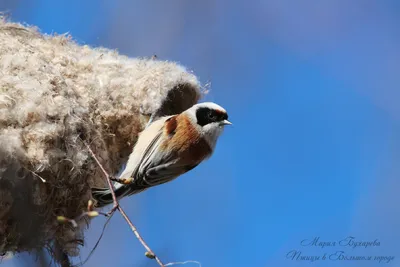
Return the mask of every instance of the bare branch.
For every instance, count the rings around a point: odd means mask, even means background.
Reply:
[[[109,175],[97,158],[93,151],[92,151],[90,147],[87,143],[82,140],[82,141],[87,148],[89,152],[96,162],[104,174],[106,178],[107,183],[111,191],[113,202],[113,207],[108,214],[110,215],[114,213],[117,208],[118,208],[119,204],[114,191],[115,189],[113,185]]]
[[[103,226],[102,231],[99,237],[94,246],[91,250],[89,254],[86,259],[82,262],[76,265],[74,265],[74,267],[83,266],[90,258],[98,246],[104,234],[106,228],[110,221],[112,217],[113,216],[108,216],[106,221],[104,225]],[[104,212],[103,215],[105,215]]]
[[[199,265],[199,267],[202,267],[201,263],[197,261],[193,261],[189,260],[190,261],[178,262],[172,262],[165,265],[166,266],[181,265],[187,264],[190,263],[194,263]]]
[[[146,255],[149,258],[154,258],[160,266],[164,267],[165,266],[161,261],[146,243],[140,235],[136,228],[131,221],[122,208],[119,205],[118,209],[119,211],[126,221],[135,235],[148,252]]]
[[[87,143],[83,141],[83,142],[90,153],[104,174],[107,180],[108,185],[111,191],[112,196],[113,200],[113,207],[109,213],[107,214],[112,215],[115,211],[117,208],[126,221],[137,238],[141,243],[143,246],[147,251],[145,255],[149,258],[154,259],[156,260],[158,264],[162,267],[166,267],[165,266],[162,262],[151,249],[144,240],[139,233],[136,228],[123,209],[121,208],[117,199],[114,191],[115,189],[110,178],[111,178],[109,174],[108,174],[100,163],[96,156]]]
[[[137,229],[128,216],[119,204],[116,196],[114,191],[115,189],[112,183],[114,181],[125,184],[130,184],[133,180],[132,178],[126,179],[120,179],[110,176],[101,164],[94,153],[89,146],[85,141],[81,140],[84,144],[88,150],[91,155],[99,166],[101,170],[107,179],[107,183],[111,191],[112,196],[113,200],[113,208],[107,213],[98,212],[93,210],[93,202],[89,200],[87,211],[83,213],[75,219],[69,219],[62,216],[58,216],[58,220],[61,222],[69,222],[73,224],[73,225],[77,225],[76,221],[80,219],[85,216],[91,217],[95,217],[99,215],[103,215],[109,217],[104,226],[100,237],[86,260],[78,266],[82,266],[90,257],[98,245],[103,235],[106,226],[117,209],[125,220],[136,237],[142,245],[146,250],[145,256],[151,259],[155,259],[160,266],[163,267],[175,265],[181,265],[191,263],[196,263],[201,267],[200,262],[196,261],[174,262],[163,264],[162,262],[147,244],[139,233]]]

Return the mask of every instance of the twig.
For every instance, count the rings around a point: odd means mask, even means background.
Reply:
[[[120,205],[118,201],[114,191],[115,189],[111,181],[121,182],[119,183],[128,184],[133,180],[132,178],[126,179],[121,179],[110,176],[103,167],[88,144],[82,140],[81,140],[84,144],[96,162],[99,166],[105,176],[112,195],[113,201],[113,208],[107,213],[99,212],[93,210],[94,206],[92,200],[88,201],[87,211],[78,216],[74,220],[63,216],[57,216],[57,220],[62,223],[67,222],[71,223],[74,227],[78,227],[78,221],[84,217],[88,217],[92,218],[101,215],[108,217],[101,234],[94,247],[85,261],[73,267],[81,266],[86,263],[98,245],[104,233],[106,227],[116,210],[118,210],[128,224],[132,231],[135,235],[142,245],[146,250],[145,256],[151,259],[155,259],[160,266],[163,267],[175,265],[183,265],[189,263],[196,263],[201,267],[200,262],[196,261],[175,262],[171,262],[164,265],[162,262],[151,249],[144,240],[139,233],[137,229],[132,222]],[[63,260],[68,267],[70,266],[70,263],[68,257],[66,257],[67,261]]]
[[[179,262],[175,262],[167,263],[165,266],[181,265],[182,265],[190,263],[194,263],[199,265],[199,267],[201,267],[202,266],[200,262],[196,261],[194,261],[189,260],[189,261]]]
[[[104,225],[101,233],[93,248],[91,250],[89,254],[86,259],[78,264],[73,266],[74,267],[79,267],[84,265],[90,258],[94,252],[95,250],[98,246],[104,234],[106,228],[112,217],[113,216],[109,216],[106,221]],[[104,212],[103,215],[105,215]]]
[[[106,177],[107,182],[109,187],[111,191],[113,202],[113,207],[109,213],[107,214],[112,215],[118,208],[118,210],[124,218],[137,238],[141,243],[143,246],[147,251],[145,255],[149,258],[154,259],[156,260],[158,264],[162,267],[166,267],[165,266],[162,262],[150,248],[141,236],[137,230],[137,229],[133,224],[122,208],[121,208],[117,199],[114,191],[115,189],[111,181],[110,176],[105,170],[99,161],[94,153],[86,142],[82,140],[88,150]]]
[[[152,258],[156,260],[159,265],[163,267],[166,266],[161,261],[146,243],[140,235],[136,228],[131,221],[122,208],[119,205],[118,209],[121,214],[124,218],[137,238],[145,248],[147,251],[146,255],[148,258]]]
[[[37,177],[44,183],[46,183],[46,180],[44,178],[37,174],[35,172],[28,169],[24,168],[25,169],[32,173],[33,175]]]
[[[115,189],[112,183],[109,175],[103,167],[101,163],[99,161],[96,156],[87,143],[82,140],[82,142],[83,142],[90,153],[91,155],[99,166],[101,170],[104,174],[106,177],[107,182],[109,187],[110,188],[113,201],[113,207],[108,214],[110,215],[114,213],[117,208],[118,208],[119,204],[114,191]]]
[[[84,212],[75,218],[74,219],[68,218],[64,216],[57,216],[57,220],[62,223],[64,222],[68,222],[72,224],[73,227],[78,227],[78,223],[76,223],[82,219],[82,218],[87,217],[91,218],[96,217],[100,214],[105,216],[108,217],[112,217],[107,214],[102,212],[94,211],[93,208],[93,204],[92,200],[89,200],[88,203],[87,210],[88,211]]]

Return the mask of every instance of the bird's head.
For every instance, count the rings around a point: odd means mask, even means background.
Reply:
[[[233,124],[228,120],[228,114],[224,108],[212,102],[203,102],[205,103],[200,103],[193,106],[186,111],[187,114],[196,126],[196,127],[201,134],[208,142],[213,148],[216,143],[217,139],[223,131],[224,126]]]

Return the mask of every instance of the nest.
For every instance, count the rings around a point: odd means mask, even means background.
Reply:
[[[177,63],[157,60],[150,58],[134,59],[123,56],[112,50],[78,45],[68,35],[43,35],[34,28],[10,22],[0,17],[0,253],[30,251],[57,246],[65,255],[74,256],[79,255],[79,244],[83,242],[83,232],[87,224],[82,222],[77,229],[68,224],[60,224],[55,218],[60,215],[73,219],[85,210],[90,199],[92,186],[105,186],[104,177],[82,142],[86,140],[109,173],[115,173],[127,159],[146,120],[141,111],[166,115],[178,113],[195,104],[200,98],[200,84],[195,76]]]

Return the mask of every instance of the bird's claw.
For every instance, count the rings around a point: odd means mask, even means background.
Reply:
[[[134,179],[129,177],[130,178],[123,178],[109,177],[110,180],[121,184],[128,185],[132,184],[134,181]]]

